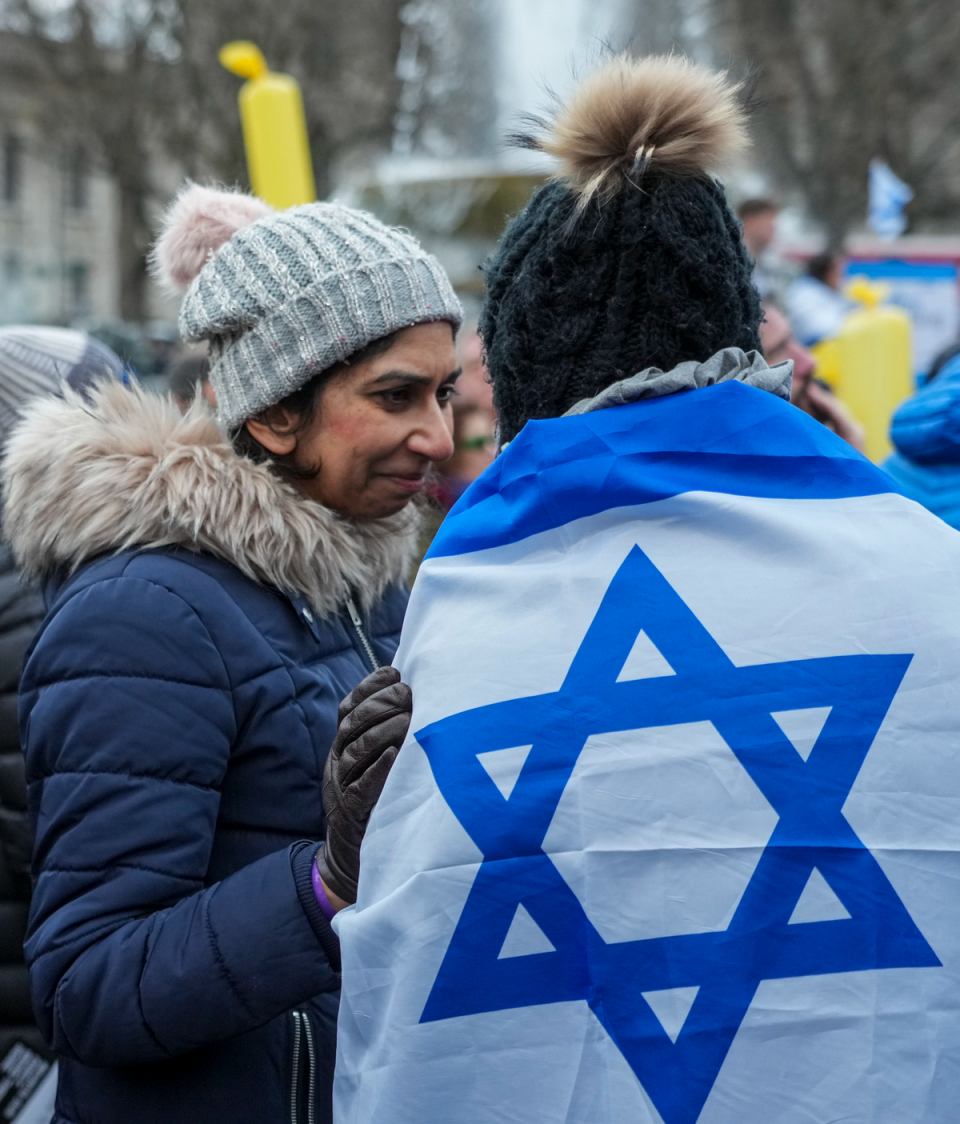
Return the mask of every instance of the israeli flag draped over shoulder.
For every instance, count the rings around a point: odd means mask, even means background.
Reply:
[[[960,1071],[960,535],[895,490],[890,479],[833,434],[773,394],[729,380],[718,385],[529,425],[454,507],[418,574],[396,662],[415,699],[411,730],[368,827],[358,905],[339,916],[344,962],[335,1104],[337,1124],[813,1124],[941,1124],[958,1119]]]

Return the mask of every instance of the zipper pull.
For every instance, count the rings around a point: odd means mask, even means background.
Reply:
[[[346,603],[349,616],[359,638],[364,651],[374,671],[378,669],[381,665],[376,656],[371,644],[364,631],[362,620],[352,597],[348,597]]]
[[[351,621],[355,628],[359,631],[362,629],[362,622],[353,598],[352,597],[347,599],[346,604]]]

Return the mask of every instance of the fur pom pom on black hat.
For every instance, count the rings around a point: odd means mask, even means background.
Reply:
[[[728,83],[724,74],[712,72],[681,57],[663,56],[635,61],[620,55],[583,81],[551,122],[541,122],[543,135],[518,135],[514,141],[559,157],[562,177],[579,195],[581,208],[596,194],[604,202],[626,185],[636,186],[639,177],[654,171],[682,177],[720,171],[745,150],[749,142],[737,96],[740,89]]]
[[[503,440],[511,440],[528,419],[559,416],[579,400],[651,365],[667,370],[688,359],[703,361],[724,347],[759,348],[760,308],[739,226],[714,175],[746,150],[747,134],[738,88],[721,75],[673,55],[635,60],[620,55],[583,81],[551,120],[513,141],[557,156],[560,170],[510,225],[486,270],[487,298],[480,322]]]

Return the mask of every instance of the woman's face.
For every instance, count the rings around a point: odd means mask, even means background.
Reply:
[[[292,456],[298,466],[321,469],[314,478],[296,482],[302,493],[349,518],[376,519],[397,513],[423,488],[430,464],[446,460],[453,453],[451,400],[459,370],[451,324],[435,321],[401,330],[389,349],[333,378],[323,392],[311,427],[297,433],[282,433],[297,420],[277,416],[274,428],[252,419],[246,423],[253,436],[274,454]]]

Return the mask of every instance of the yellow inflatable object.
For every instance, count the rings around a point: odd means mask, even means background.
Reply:
[[[865,277],[855,277],[846,289],[846,295],[862,306],[847,316],[837,336],[833,339],[822,341],[810,349],[817,360],[817,376],[828,383],[865,429],[867,456],[875,462],[880,462],[892,452],[889,436],[890,418],[901,402],[914,392],[914,383],[911,365],[911,325],[909,316],[902,309],[880,303],[889,295],[886,286],[871,284]]]
[[[254,194],[278,210],[316,200],[316,192],[301,93],[297,83],[291,76],[271,72],[261,52],[251,41],[235,41],[224,46],[219,53],[220,63],[233,73],[248,79],[241,88],[238,97],[250,181]]]

